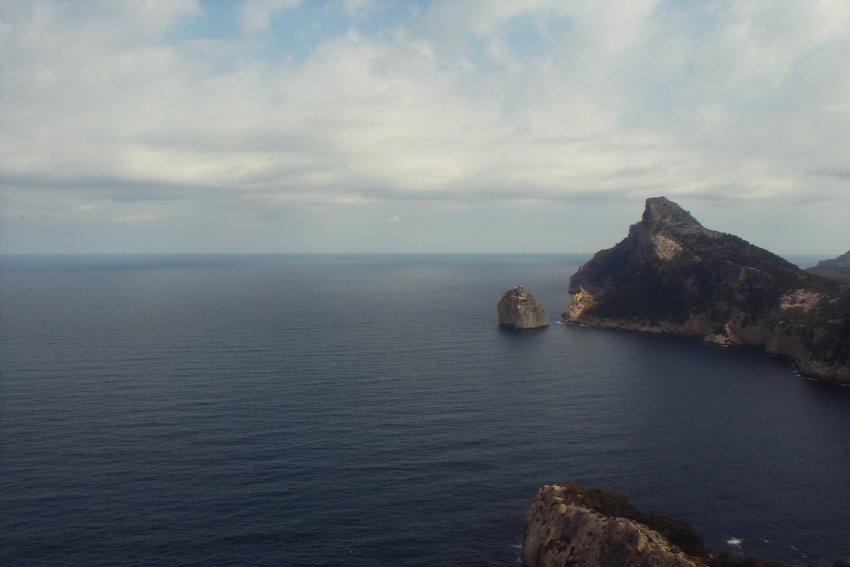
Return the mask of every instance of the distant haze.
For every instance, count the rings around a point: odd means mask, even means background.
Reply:
[[[691,211],[702,223],[780,253],[837,255],[850,249],[850,1],[707,1],[703,2],[529,0],[525,2],[474,1],[280,0],[56,1],[4,0],[0,5],[0,252],[587,252],[614,245],[641,216],[644,198],[663,194]]]

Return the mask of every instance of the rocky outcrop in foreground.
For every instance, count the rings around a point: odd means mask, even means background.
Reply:
[[[517,329],[529,329],[549,326],[549,319],[545,311],[536,298],[520,285],[518,285],[505,292],[497,305],[498,319],[500,325]]]
[[[592,500],[580,486],[574,484],[565,486],[553,485],[541,488],[528,513],[522,552],[523,565],[527,567],[596,566],[622,567],[696,567],[696,563],[659,533],[640,523],[625,517],[605,514],[593,508],[593,503],[584,500]]]
[[[850,251],[833,259],[820,261],[815,267],[806,269],[809,272],[827,277],[850,281]]]
[[[780,567],[774,563],[754,558],[737,558],[724,555],[717,556],[709,554],[698,534],[685,523],[665,516],[645,514],[635,509],[626,497],[607,489],[585,489],[575,482],[564,485],[549,485],[540,489],[528,513],[521,555],[523,567],[733,567]]]
[[[566,321],[601,327],[698,336],[717,344],[762,346],[768,353],[793,360],[801,373],[822,380],[850,383],[850,287],[799,269],[785,260],[738,237],[707,229],[678,205],[663,197],[649,198],[641,221],[631,226],[627,237],[612,248],[598,252],[574,274],[570,282],[571,304],[563,315]]]

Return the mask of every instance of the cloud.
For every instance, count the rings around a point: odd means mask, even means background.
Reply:
[[[123,215],[115,218],[114,221],[118,223],[127,224],[148,223],[157,221],[161,219],[160,215],[149,213],[141,213],[139,214]]]
[[[88,203],[76,206],[73,210],[76,212],[87,213],[85,212],[95,211],[102,208],[102,206],[94,203]]]
[[[346,12],[351,15],[359,15],[375,8],[375,0],[344,0],[344,7]]]
[[[655,194],[725,203],[773,200],[827,199],[850,211],[844,163],[850,128],[850,75],[844,71],[850,54],[850,6],[845,2],[730,2],[679,4],[650,0],[596,3],[537,0],[522,3],[433,1],[405,11],[367,2],[311,3],[248,0],[234,7],[177,0],[170,2],[4,2],[0,8],[0,118],[0,181],[4,208],[59,215],[87,203],[157,203],[166,209],[239,208],[343,207],[362,210],[383,203],[428,203],[445,211],[496,202],[543,208],[555,203],[636,202]],[[287,41],[308,16],[323,24],[294,57]],[[201,25],[215,8],[232,21],[233,33],[208,31]],[[276,17],[286,11],[287,28]]]
[[[287,205],[310,206],[335,205],[352,206],[369,204],[375,202],[374,198],[357,194],[346,193],[342,194],[307,193],[253,193],[241,195],[242,200],[246,202],[262,203],[272,205]]]
[[[245,0],[238,6],[240,26],[243,32],[252,33],[268,30],[271,26],[274,18],[277,14],[295,7],[300,3],[300,0]]]
[[[850,180],[850,166],[845,168],[830,168],[808,172],[812,175],[830,177],[843,180]]]

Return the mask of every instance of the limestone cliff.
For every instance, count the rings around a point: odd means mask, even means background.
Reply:
[[[584,503],[586,492],[576,485],[552,485],[541,488],[528,513],[522,553],[522,560],[525,567],[601,566],[612,567],[696,567],[700,565],[656,531],[635,520],[616,515],[607,515]]]
[[[571,303],[563,315],[568,322],[657,333],[671,333],[698,336],[719,344],[740,344],[763,346],[769,353],[792,359],[803,374],[825,380],[850,383],[850,288],[802,270],[785,260],[738,237],[707,229],[678,205],[663,197],[648,199],[641,221],[631,226],[627,237],[612,248],[600,251],[577,271],[570,281]]]
[[[545,311],[536,298],[521,285],[517,285],[505,292],[497,305],[498,320],[500,325],[520,329],[528,329],[549,326],[549,319]]]

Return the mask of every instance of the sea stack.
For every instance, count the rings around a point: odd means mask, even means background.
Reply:
[[[574,274],[570,282],[571,303],[563,315],[567,322],[603,327],[704,337],[707,341],[723,345],[751,345],[763,347],[768,353],[791,359],[803,375],[828,381],[850,384],[850,286],[802,270],[780,257],[735,236],[707,229],[677,204],[663,197],[648,198],[642,219],[630,227],[628,236],[612,248],[598,252]]]
[[[500,325],[516,329],[530,329],[549,326],[549,319],[545,311],[536,298],[521,285],[517,285],[504,293],[497,306],[498,320]]]

